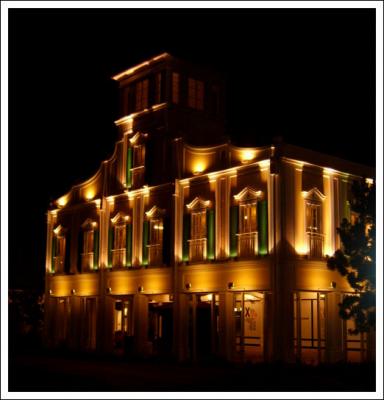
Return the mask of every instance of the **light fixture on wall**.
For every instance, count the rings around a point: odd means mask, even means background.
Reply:
[[[139,286],[138,288],[138,292],[140,293],[144,291],[144,287],[143,286]]]
[[[76,294],[76,290],[75,289],[71,289],[71,294],[74,295]]]
[[[190,284],[189,282],[185,284],[185,288],[188,290],[192,287],[191,282]]]
[[[49,294],[52,295],[53,293],[52,289],[49,289]]]
[[[109,294],[112,292],[112,288],[111,287],[107,287],[106,289],[106,293]]]
[[[228,289],[233,289],[234,287],[234,282],[228,282]]]
[[[333,281],[330,283],[330,287],[334,289],[335,287],[336,289],[336,283],[337,282]]]

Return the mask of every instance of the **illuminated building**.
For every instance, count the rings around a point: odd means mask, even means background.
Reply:
[[[121,118],[116,121],[119,137],[113,154],[89,180],[75,186],[56,201],[56,208],[48,212],[46,267],[46,344],[52,347],[62,345],[79,350],[142,355],[172,355],[181,360],[203,358],[210,354],[231,360],[327,362],[346,360],[364,361],[371,352],[372,336],[350,336],[347,331],[349,325],[338,317],[338,302],[352,291],[346,280],[326,267],[325,256],[332,254],[341,244],[336,232],[342,218],[350,218],[350,187],[354,178],[375,176],[371,168],[280,142],[267,147],[239,148],[224,141],[223,81],[213,73],[184,63],[167,54],[163,54],[113,77],[119,83],[121,98]]]

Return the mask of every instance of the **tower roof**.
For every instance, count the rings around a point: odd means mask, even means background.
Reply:
[[[141,63],[134,66],[124,71],[113,76],[112,77],[113,80],[119,81],[147,67],[148,67],[152,66],[160,61],[167,59],[171,59],[172,57],[170,54],[165,52]]]

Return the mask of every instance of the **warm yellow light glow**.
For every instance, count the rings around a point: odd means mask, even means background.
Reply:
[[[198,197],[196,197],[193,201],[188,204],[186,204],[186,206],[188,209],[201,208],[207,208],[211,205],[211,201],[209,200],[207,200],[205,201]]]
[[[147,197],[148,197],[150,193],[150,189],[149,189],[148,185],[144,185],[143,190],[144,196]]]
[[[89,201],[93,199],[95,196],[95,192],[93,188],[89,188],[85,193],[85,199]]]
[[[62,228],[60,224],[59,226],[58,226],[53,230],[54,234],[57,234],[55,235],[59,234],[59,233]]]
[[[93,227],[96,227],[97,226],[97,222],[93,221],[92,224]]]
[[[206,294],[208,295],[204,295],[200,297],[200,299],[203,303],[204,302],[212,301],[212,294]]]
[[[305,243],[301,243],[297,245],[295,249],[297,254],[301,255],[305,255],[308,254],[308,248],[306,244]]]
[[[128,221],[129,220],[129,216],[127,214],[124,218],[125,221]]]
[[[205,164],[202,162],[198,162],[194,164],[193,169],[193,173],[194,175],[198,175],[202,173],[206,168]]]
[[[114,198],[115,197],[111,196],[107,198],[108,203],[111,205],[115,204],[114,203]]]
[[[366,180],[366,182],[369,186],[372,185],[373,185],[374,181],[374,180],[370,178],[366,178],[365,182]]]
[[[270,165],[270,161],[268,158],[267,160],[263,160],[259,162],[259,165],[261,169],[264,169],[269,167]]]
[[[63,207],[67,204],[68,200],[67,196],[63,196],[61,197],[57,200],[57,204],[59,207]]]
[[[101,204],[101,200],[100,199],[96,199],[95,202],[97,208],[99,209]]]
[[[249,162],[250,161],[254,159],[256,155],[256,152],[253,150],[243,150],[241,154],[241,158],[243,163]]]
[[[334,169],[330,168],[324,168],[323,172],[325,173],[323,174],[330,175],[331,175],[335,173],[336,171]]]
[[[262,191],[256,191],[252,188],[250,187],[245,187],[242,191],[235,195],[234,194],[234,199],[238,201],[242,201],[252,199],[260,198],[262,195]]]

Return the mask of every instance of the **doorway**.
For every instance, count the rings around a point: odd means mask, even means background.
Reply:
[[[218,351],[218,342],[219,338],[218,334],[219,320],[219,295],[214,293],[205,293],[203,294],[190,294],[188,301],[188,337],[189,355],[192,360],[205,360],[214,357]]]
[[[235,341],[237,358],[243,361],[249,361],[258,362],[264,360],[264,294],[260,292],[242,292],[234,294],[234,307],[235,333]]]
[[[152,355],[160,355],[158,356],[170,355],[172,351],[173,335],[173,302],[169,294],[163,295],[155,295],[149,296],[148,303],[148,340],[151,344],[152,351]]]

